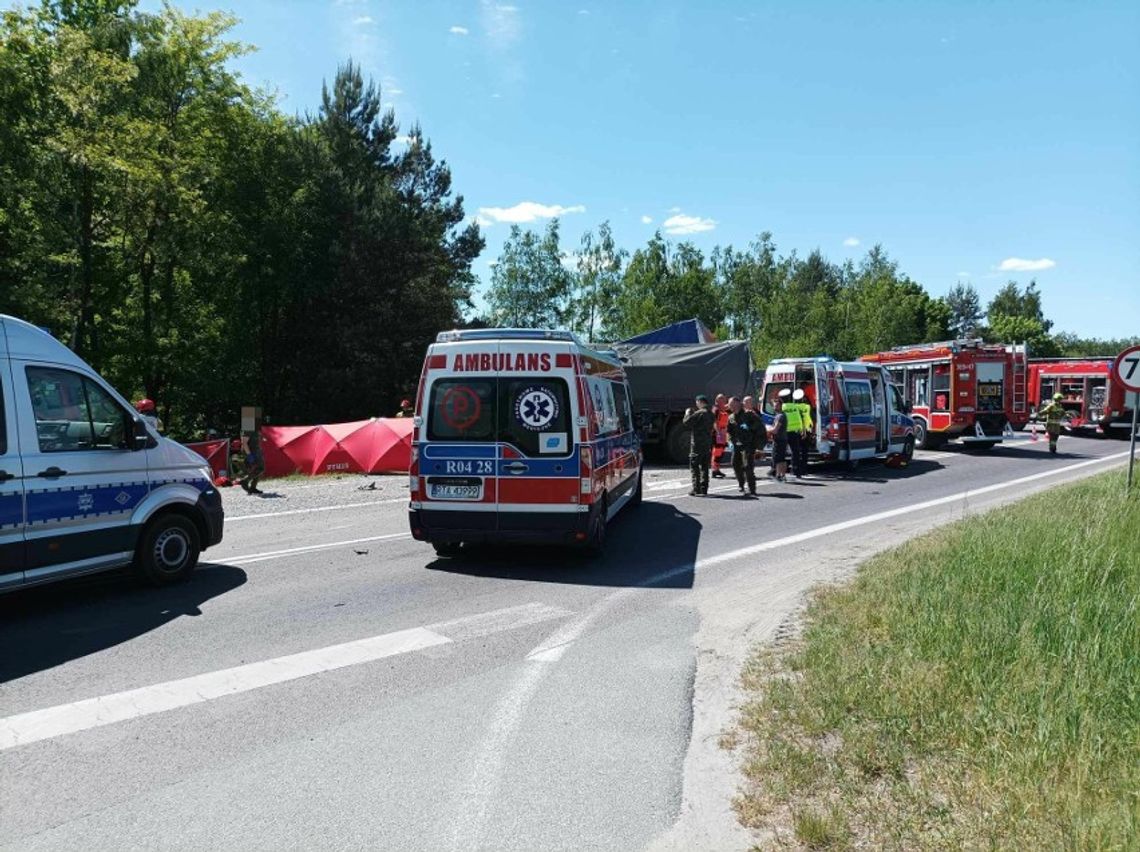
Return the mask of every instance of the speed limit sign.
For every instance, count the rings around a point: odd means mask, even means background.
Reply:
[[[1140,430],[1140,345],[1127,348],[1117,356],[1113,368],[1113,376],[1126,390],[1131,391],[1133,412],[1130,449],[1126,491],[1130,491],[1133,479],[1133,471],[1138,428]]]
[[[1133,392],[1140,392],[1140,345],[1129,348],[1120,353],[1114,362],[1113,373],[1124,388]]]

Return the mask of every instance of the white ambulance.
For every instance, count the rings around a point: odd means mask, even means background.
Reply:
[[[427,351],[417,398],[410,481],[410,526],[414,539],[431,543],[439,555],[455,555],[466,542],[533,542],[575,544],[599,553],[603,549],[607,523],[624,505],[640,503],[642,496],[642,456],[632,401],[622,365],[615,353],[588,349],[570,332],[520,329],[491,329],[442,332]]]
[[[185,578],[193,571],[202,550],[222,541],[224,512],[209,469],[198,454],[158,434],[92,368],[50,334],[14,317],[0,315],[0,591],[131,565],[145,578],[160,585]]]

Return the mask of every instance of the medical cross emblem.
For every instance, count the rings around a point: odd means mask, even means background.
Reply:
[[[535,431],[541,430],[552,422],[558,415],[558,402],[554,396],[548,389],[532,387],[523,391],[519,396],[516,403],[516,419],[526,428]]]

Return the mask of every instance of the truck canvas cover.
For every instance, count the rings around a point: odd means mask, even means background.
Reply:
[[[744,396],[747,392],[752,367],[748,344],[744,341],[730,341],[716,344],[685,344],[681,345],[620,343],[613,346],[625,366],[635,410],[674,411],[684,410],[698,394],[712,395],[722,393],[731,396]]]

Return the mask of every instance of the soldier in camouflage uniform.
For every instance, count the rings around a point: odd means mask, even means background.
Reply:
[[[703,496],[708,494],[710,471],[710,465],[716,419],[710,410],[707,397],[701,395],[696,397],[696,407],[687,409],[680,427],[691,433],[690,456],[690,468],[692,479],[692,489],[689,496]]]

